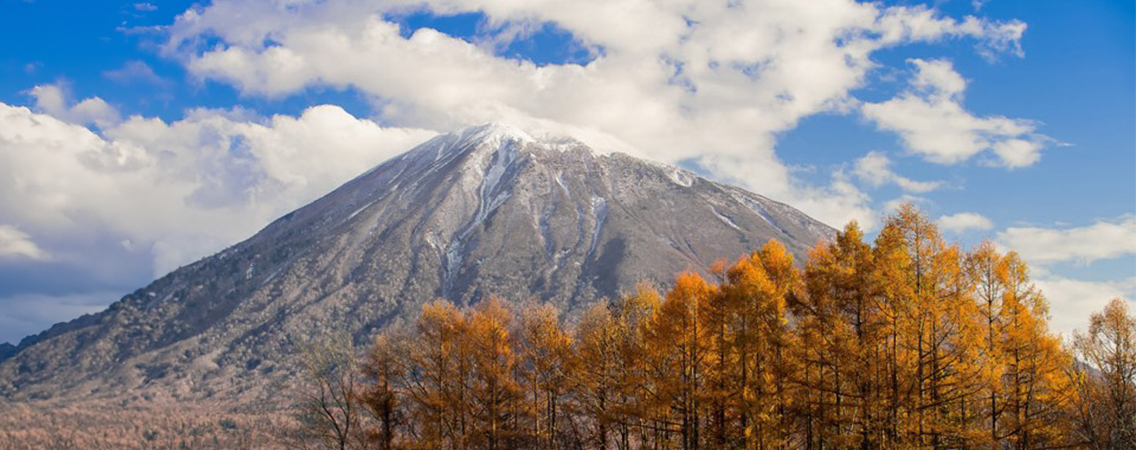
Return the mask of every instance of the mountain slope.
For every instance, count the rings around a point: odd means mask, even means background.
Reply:
[[[24,341],[0,367],[0,395],[20,399],[59,395],[107,398],[141,390],[183,399],[215,397],[272,399],[269,381],[288,378],[294,370],[297,348],[314,334],[335,329],[352,333],[360,342],[391,321],[411,319],[423,303],[439,296],[464,305],[492,293],[513,300],[535,297],[575,313],[598,298],[615,296],[644,280],[664,284],[681,270],[701,270],[720,258],[735,259],[775,237],[799,258],[817,241],[834,231],[786,205],[667,166],[619,154],[601,155],[570,139],[538,139],[503,125],[488,125],[438,137],[367,172],[320,199],[275,221],[250,239],[176,271],[127,296],[103,312],[58,325]]]

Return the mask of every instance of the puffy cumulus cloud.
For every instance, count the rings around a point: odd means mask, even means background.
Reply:
[[[101,136],[85,128],[26,108],[0,105],[0,220],[33,233],[43,252],[54,253],[51,243],[98,228],[100,236],[153,261],[154,277],[248,236],[274,218],[319,197],[368,168],[430,137],[433,133],[414,129],[384,128],[371,121],[357,118],[334,106],[314,106],[298,117],[277,116],[264,120],[245,111],[193,110],[176,123],[136,116],[103,131]],[[40,254],[28,247],[26,234],[0,234],[0,242],[13,241],[3,236],[16,236],[13,248],[29,256]],[[71,255],[67,259],[97,260],[98,254]],[[60,243],[61,253],[69,248]]]
[[[1113,221],[1099,221],[1089,226],[1059,229],[1034,227],[1011,227],[997,234],[996,240],[999,244],[1017,251],[1029,262],[1034,263],[1076,262],[1086,264],[1096,261],[1136,255],[1136,216],[1128,215]]]
[[[993,228],[993,223],[987,218],[977,213],[971,212],[963,212],[950,215],[945,215],[938,218],[936,222],[939,227],[944,230],[955,233],[962,233],[971,230],[988,230]]]
[[[994,154],[984,162],[1009,168],[1027,167],[1040,160],[1042,149],[1052,140],[1036,132],[1036,124],[1032,121],[995,116],[978,117],[965,110],[962,105],[963,95],[967,83],[953,68],[949,61],[911,59],[915,72],[910,88],[892,99],[879,103],[864,103],[860,110],[864,116],[875,123],[880,129],[897,133],[908,150],[936,163],[947,164],[962,163],[986,150]]]
[[[31,240],[29,235],[10,225],[0,225],[0,258],[27,258],[35,260],[43,259],[47,259],[47,254],[42,250]]]
[[[1036,268],[1037,275],[1033,280],[1035,285],[1049,302],[1051,314],[1050,321],[1051,327],[1068,338],[1072,336],[1074,330],[1085,332],[1088,325],[1091,313],[1101,311],[1112,298],[1120,298],[1129,302],[1130,307],[1136,307],[1136,277],[1118,281],[1087,281],[1061,277]]]
[[[830,223],[845,217],[871,217],[865,195],[837,172],[828,184],[817,186],[796,180],[774,152],[776,134],[794,128],[801,118],[823,111],[851,111],[858,102],[848,92],[864,84],[875,50],[911,43],[973,37],[980,52],[1020,54],[1019,40],[1026,26],[1018,21],[998,22],[972,17],[948,18],[927,7],[886,6],[849,0],[720,2],[611,0],[506,2],[483,0],[299,0],[295,1],[217,0],[208,6],[185,11],[169,26],[165,54],[181,60],[195,77],[229,83],[248,96],[283,97],[314,86],[357,89],[372,96],[382,118],[392,124],[441,130],[490,121],[505,121],[526,128],[574,135],[602,150],[621,151],[670,163],[685,162],[707,169],[712,176],[791,203]],[[479,45],[475,42],[499,42],[547,24],[565,31],[597,57],[586,64],[535,64],[494,54],[495,45]],[[468,42],[425,27],[405,37],[391,17],[422,10],[441,15],[476,12],[485,14],[490,34]]]
[[[113,126],[121,120],[117,110],[99,97],[92,97],[73,104],[65,87],[59,84],[52,85],[39,85],[30,90],[30,95],[34,98],[35,108],[39,111],[68,122],[83,125],[93,124],[101,128]]]
[[[906,192],[921,193],[926,193],[939,188],[944,184],[940,181],[916,181],[897,174],[891,169],[891,161],[886,155],[880,152],[872,151],[854,162],[853,172],[858,178],[873,186],[877,187],[888,184],[895,184]]]

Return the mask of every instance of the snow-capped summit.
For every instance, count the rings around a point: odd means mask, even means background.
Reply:
[[[498,122],[492,122],[481,125],[468,127],[458,132],[459,140],[463,142],[478,142],[490,144],[508,142],[514,142],[531,143],[537,141],[530,134],[515,126]]]
[[[0,397],[28,398],[38,395],[111,396],[157,390],[186,399],[213,397],[276,399],[272,383],[288,378],[300,367],[297,350],[307,336],[331,330],[350,332],[360,343],[393,322],[412,320],[424,302],[441,297],[461,305],[476,302],[492,293],[516,302],[534,297],[576,315],[592,302],[628,291],[641,281],[665,284],[683,270],[705,270],[718,259],[736,259],[775,237],[800,259],[817,240],[831,235],[833,230],[788,206],[733,187],[721,185],[676,168],[619,154],[599,154],[578,141],[561,138],[538,138],[513,126],[488,124],[440,136],[378,166],[310,204],[284,216],[248,240],[174,272],[121,299],[102,312],[59,325],[21,343],[0,366]]]

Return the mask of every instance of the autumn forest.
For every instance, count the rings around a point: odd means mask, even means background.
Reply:
[[[386,329],[365,353],[357,355],[349,340],[327,339],[307,350],[307,382],[297,387],[299,427],[288,433],[287,442],[297,447],[407,449],[905,449],[1133,449],[1136,435],[1136,320],[1120,299],[1092,317],[1084,332],[1064,341],[1048,328],[1046,299],[1031,283],[1027,265],[1013,252],[1004,253],[988,242],[967,250],[945,243],[933,223],[909,205],[892,216],[871,243],[853,222],[829,242],[818,243],[802,266],[775,240],[732,264],[718,263],[701,274],[681,273],[665,292],[645,284],[624,297],[590,307],[581,317],[566,321],[555,307],[532,302],[513,304],[493,297],[462,310],[441,299],[425,305],[415,325]]]

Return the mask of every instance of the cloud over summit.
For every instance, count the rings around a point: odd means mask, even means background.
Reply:
[[[1001,22],[974,17],[952,19],[924,6],[887,6],[843,0],[801,2],[772,0],[736,3],[600,1],[567,4],[552,1],[510,2],[447,0],[375,2],[359,1],[298,1],[285,4],[240,0],[219,0],[206,7],[185,12],[170,27],[165,52],[182,60],[195,77],[231,84],[247,95],[277,98],[321,86],[356,89],[372,97],[384,122],[438,130],[500,120],[597,137],[591,144],[667,162],[692,161],[718,179],[741,184],[755,191],[796,204],[823,220],[838,224],[854,217],[868,223],[872,214],[862,195],[834,175],[828,183],[810,184],[795,177],[775,152],[776,134],[795,128],[802,118],[822,112],[849,112],[858,102],[850,92],[864,85],[867,73],[877,67],[871,56],[879,50],[912,43],[967,38],[984,54],[1021,54],[1019,41],[1026,26],[1018,21]],[[426,11],[438,15],[477,13],[496,26],[484,27],[487,41],[512,31],[506,24],[554,24],[599,56],[586,64],[536,64],[495,54],[493,46],[483,46],[425,27],[406,34],[391,17],[410,11]],[[1030,150],[1007,146],[1018,162],[1029,158]],[[811,204],[817,195],[837,199],[824,206]],[[930,186],[907,183],[915,192]]]

